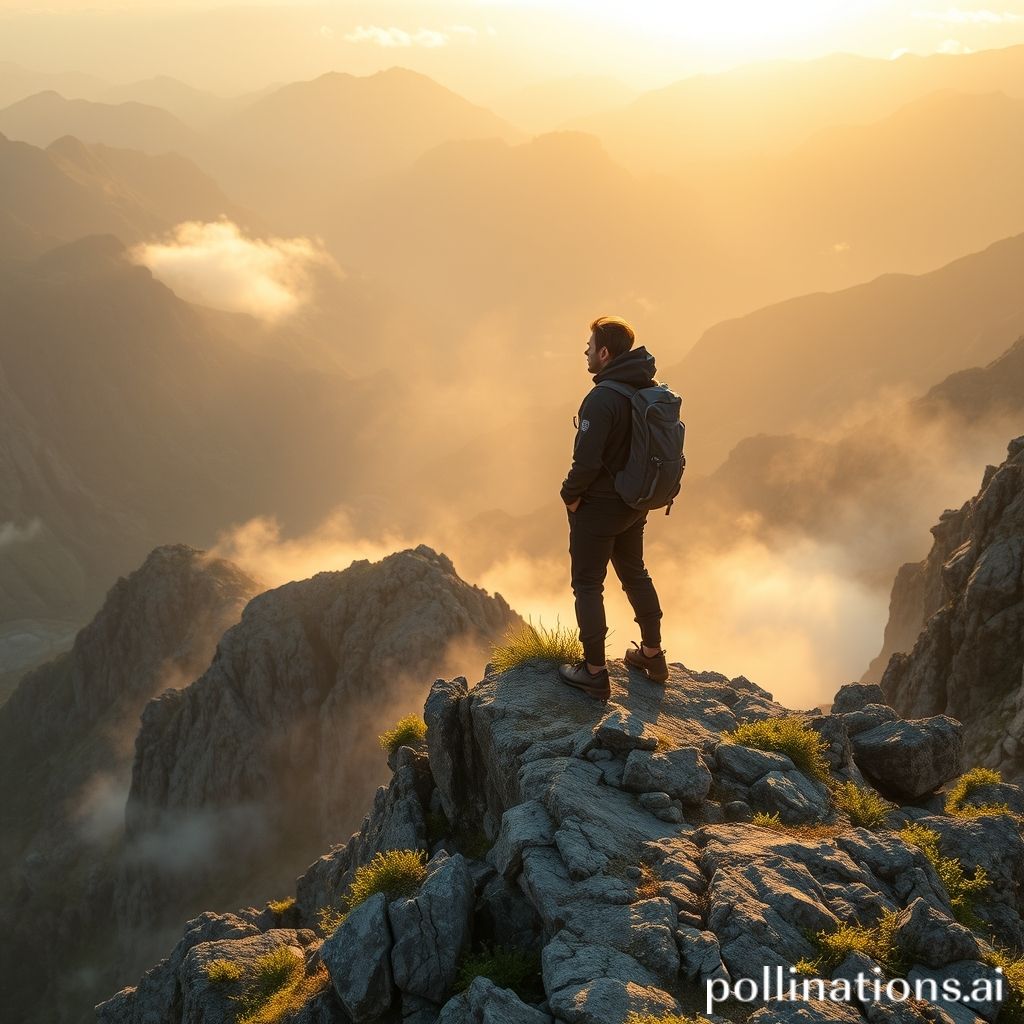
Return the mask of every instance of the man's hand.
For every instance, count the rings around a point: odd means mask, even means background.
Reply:
[[[581,498],[578,497],[572,504],[566,504],[567,509],[571,512],[575,512],[580,504]]]

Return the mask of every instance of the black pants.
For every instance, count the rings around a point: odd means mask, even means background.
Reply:
[[[644,646],[658,648],[661,642],[660,625],[663,614],[656,591],[643,561],[643,534],[648,512],[633,509],[617,497],[584,496],[576,512],[568,512],[571,580],[581,641],[586,659],[590,664],[599,665],[605,662],[605,641],[607,629],[603,598],[604,582],[610,560],[634,612]]]

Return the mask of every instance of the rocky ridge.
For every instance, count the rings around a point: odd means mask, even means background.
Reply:
[[[243,606],[262,586],[236,566],[183,544],[155,548],[137,570],[116,582],[94,620],[77,634],[72,649],[26,675],[0,711],[0,775],[2,779],[0,869],[6,895],[0,913],[0,972],[5,980],[5,1009],[25,1021],[40,989],[52,995],[47,1020],[58,1020],[64,1000],[82,1002],[83,991],[58,964],[72,959],[88,962],[109,934],[114,871],[110,851],[120,831],[117,798],[123,803],[131,775],[132,739],[142,707],[163,688],[194,677],[210,661],[218,636],[239,618]],[[108,966],[98,954],[94,966],[101,974]],[[65,894],[73,886],[76,897],[70,906]]]
[[[562,686],[550,664],[530,662],[469,687],[464,677],[436,680],[425,705],[426,744],[396,750],[390,785],[380,788],[359,832],[315,861],[297,881],[294,901],[193,919],[169,956],[96,1009],[100,1024],[188,1024],[233,1020],[233,1005],[260,950],[287,948],[315,985],[282,1020],[312,1024],[359,1022],[530,1024],[622,1024],[629,1014],[703,1013],[704,985],[712,980],[760,979],[765,965],[794,966],[803,960],[826,979],[880,966],[866,952],[853,952],[837,965],[825,966],[815,935],[854,925],[869,930],[888,914],[894,922],[891,939],[910,972],[990,976],[993,942],[1019,952],[1024,944],[1024,847],[1019,818],[1010,812],[946,813],[940,788],[962,774],[962,728],[949,717],[902,720],[874,685],[850,684],[837,692],[829,714],[787,711],[756,683],[674,664],[664,689],[611,661],[612,701],[603,706]],[[729,1013],[760,1023],[825,1020],[994,1022],[1000,1006],[869,1002],[733,1004]],[[424,879],[415,894],[372,894],[340,922],[330,917],[358,870],[382,852],[418,850],[428,857]],[[743,723],[793,718],[820,738],[828,780],[780,752],[731,743],[726,736]],[[481,974],[460,992],[455,984],[468,951],[507,948],[536,958],[540,991],[529,1002]],[[909,824],[934,830],[943,852],[969,874],[982,869],[988,881],[973,903],[970,928],[927,851],[898,830]],[[886,794],[896,803],[872,829],[853,824],[836,799],[843,782]],[[996,785],[985,796],[1024,811],[1024,794],[1014,786]],[[239,965],[235,981],[215,980],[214,960]]]
[[[923,562],[902,565],[894,584],[883,650],[863,679],[879,682],[888,702],[903,716],[950,715],[963,723],[967,761],[999,770],[1008,781],[1024,782],[1024,435],[1009,442],[1007,459],[1000,465],[987,467],[978,493],[956,510],[947,510],[932,529],[933,547]]]

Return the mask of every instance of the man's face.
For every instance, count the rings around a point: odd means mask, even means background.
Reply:
[[[597,348],[597,340],[594,332],[591,332],[586,350],[588,370],[591,374],[595,374],[601,370],[610,361],[607,347]]]

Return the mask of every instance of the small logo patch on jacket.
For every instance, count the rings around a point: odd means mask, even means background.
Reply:
[[[587,419],[582,419],[580,423],[579,430],[582,432],[586,432],[589,428],[590,424]]]

